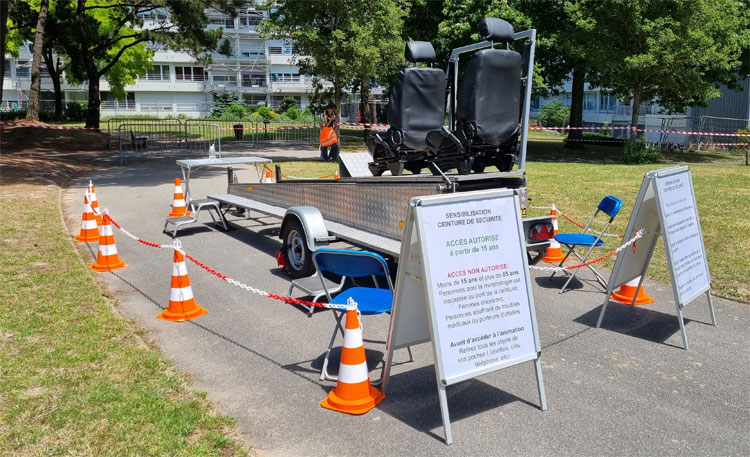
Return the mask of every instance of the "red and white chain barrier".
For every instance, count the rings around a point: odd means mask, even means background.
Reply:
[[[98,128],[80,127],[76,127],[53,125],[47,125],[31,124],[19,122],[2,121],[2,125],[11,126],[23,127],[30,128],[49,129],[54,130],[78,130],[97,131],[101,130]]]
[[[544,271],[557,271],[570,270],[585,267],[601,261],[611,256],[620,252],[624,249],[632,244],[635,251],[635,242],[643,236],[645,232],[645,229],[639,229],[632,238],[615,249],[595,259],[575,265],[553,267],[549,267],[530,265],[529,268],[532,269]]]
[[[180,241],[176,239],[173,244],[160,244],[147,241],[125,230],[122,226],[112,219],[105,208],[104,213],[104,217],[128,237],[144,245],[156,248],[165,249],[176,249],[180,252],[189,260],[207,272],[235,286],[252,293],[277,300],[293,304],[323,308],[345,310],[350,308],[350,304],[344,305],[340,305],[308,301],[274,294],[258,289],[226,276],[204,264],[183,250]]]

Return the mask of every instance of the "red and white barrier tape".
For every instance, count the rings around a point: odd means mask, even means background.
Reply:
[[[640,229],[635,233],[634,237],[627,241],[617,248],[595,259],[579,264],[560,267],[547,267],[531,265],[528,268],[544,271],[557,271],[570,270],[584,267],[601,261],[615,254],[620,252],[627,247],[634,243],[644,235],[646,229]]]
[[[2,121],[2,125],[23,127],[30,128],[50,129],[55,130],[78,130],[97,131],[101,130],[98,128],[80,127],[76,127],[53,125],[43,125],[22,123],[20,122]]]
[[[126,230],[110,217],[106,209],[103,216],[128,237],[138,242],[147,246],[164,249],[176,249],[182,253],[186,258],[207,272],[231,284],[249,292],[270,298],[298,305],[310,306],[322,308],[344,310],[349,309],[351,305],[341,305],[308,301],[274,294],[258,289],[228,277],[202,263],[182,249],[180,241],[176,239],[173,244],[161,244],[150,242],[134,235]]]
[[[571,126],[557,127],[530,126],[528,130],[567,131],[573,130],[592,131],[621,130],[627,130],[637,132],[658,133],[662,133],[686,135],[714,136],[729,137],[750,137],[750,134],[706,132],[692,131],[667,130],[651,129],[643,129],[632,126],[593,126],[575,127]]]

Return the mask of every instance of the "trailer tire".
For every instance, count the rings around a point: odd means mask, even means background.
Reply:
[[[301,278],[311,276],[313,272],[314,266],[312,260],[312,252],[308,249],[305,232],[300,221],[295,218],[291,218],[284,226],[282,233],[283,247],[282,249],[287,262],[286,269],[287,273],[294,278]]]

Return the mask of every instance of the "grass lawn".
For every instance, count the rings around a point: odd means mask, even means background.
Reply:
[[[750,167],[729,165],[739,163],[738,156],[716,153],[675,153],[663,154],[664,163],[647,165],[619,165],[621,148],[601,145],[587,145],[583,151],[564,150],[562,136],[546,132],[533,132],[529,141],[529,159],[527,166],[529,196],[535,206],[549,206],[553,203],[571,218],[585,225],[602,197],[610,194],[623,199],[623,208],[610,229],[611,233],[624,233],[645,172],[681,163],[697,163],[716,162],[720,164],[698,164],[691,166],[695,191],[714,292],[719,295],[750,302],[750,264],[744,256],[750,244],[750,226],[746,220],[750,211]],[[282,163],[282,172],[289,175],[316,177],[336,172],[336,164],[311,161]],[[663,245],[660,239],[647,275],[666,283],[670,282]],[[346,134],[342,142],[342,150],[346,152],[362,150],[362,140]],[[579,228],[560,217],[560,231],[578,232]],[[598,252],[602,255],[617,246],[615,239],[610,238]],[[603,262],[601,266],[611,269],[615,260],[611,257]],[[530,210],[529,216],[546,214],[544,210]]]
[[[233,420],[216,414],[202,392],[191,391],[188,377],[179,373],[153,349],[148,348],[139,337],[137,328],[117,315],[93,279],[96,274],[88,270],[61,223],[58,188],[37,183],[6,182],[0,187],[3,215],[0,225],[0,341],[0,455],[14,456],[59,455],[133,456],[141,455],[224,456],[247,455],[230,437]]]

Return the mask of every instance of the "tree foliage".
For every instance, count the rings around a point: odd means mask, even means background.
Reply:
[[[269,18],[260,24],[261,36],[267,38],[284,39],[294,42],[295,60],[303,73],[314,75],[331,82],[333,87],[333,98],[337,113],[344,93],[344,88],[355,81],[369,85],[370,79],[395,73],[397,64],[402,61],[403,47],[401,32],[406,11],[401,3],[395,0],[351,0],[306,2],[295,0],[274,0],[268,5],[270,9]]]
[[[238,0],[192,0],[188,8],[184,2],[176,0],[77,0],[58,2],[57,17],[60,22],[66,25],[69,32],[59,38],[69,58],[68,70],[73,80],[89,82],[88,118],[85,125],[98,128],[100,103],[99,78],[106,77],[115,96],[124,97],[124,85],[134,82],[135,77],[143,75],[150,66],[151,51],[146,43],[159,43],[172,49],[189,52],[201,62],[210,61],[209,51],[216,49],[219,39],[223,33],[222,29],[206,30],[209,20],[205,13],[206,9],[214,9],[235,16],[235,9],[242,3]],[[144,17],[150,15],[149,22],[145,23]]]
[[[611,88],[618,96],[632,101],[632,124],[637,124],[640,102],[653,100],[672,112],[681,112],[691,105],[704,105],[708,100],[720,96],[719,83],[728,83],[731,87],[737,79],[748,76],[741,74],[743,51],[747,54],[750,41],[750,14],[746,2],[734,0],[582,0],[565,2],[571,22],[587,34],[590,45],[586,52],[596,58],[595,71],[591,73],[591,82],[601,87]]]
[[[522,31],[533,27],[529,17],[518,9],[516,3],[509,0],[443,0],[443,20],[439,25],[436,50],[447,66],[447,59],[452,49],[474,43],[482,41],[479,31],[479,24],[483,17],[493,17],[502,19],[510,23],[516,31]],[[535,65],[532,89],[535,94],[543,93],[546,86],[541,75],[542,69],[539,65]],[[520,46],[519,42],[514,46]]]

